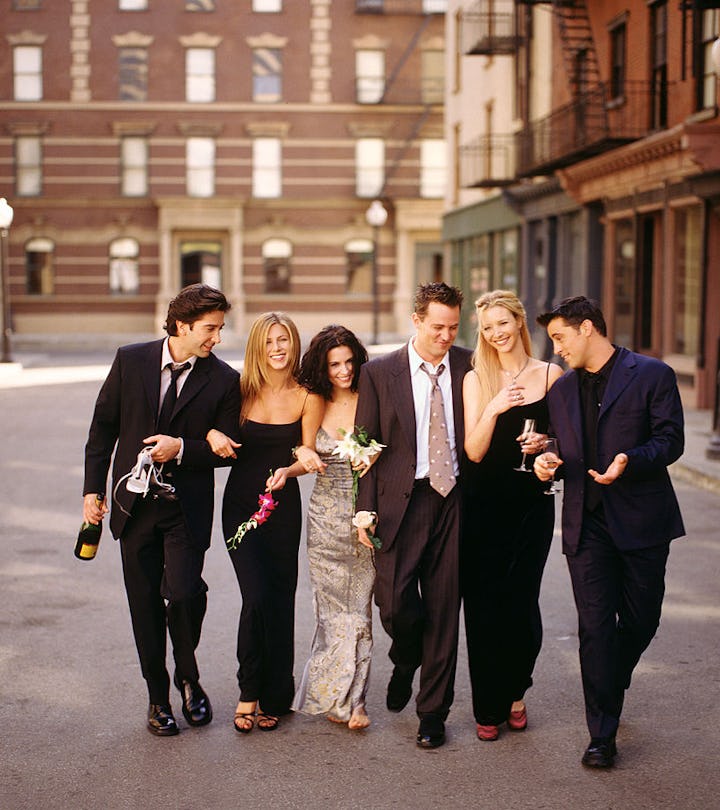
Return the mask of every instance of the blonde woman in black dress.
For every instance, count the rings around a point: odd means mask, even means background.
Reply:
[[[543,494],[544,487],[532,474],[518,471],[524,453],[540,453],[548,422],[546,393],[563,371],[559,366],[533,359],[524,306],[513,292],[498,289],[482,296],[476,303],[479,333],[472,368],[464,380],[465,454],[463,475],[464,525],[461,549],[461,573],[470,674],[477,735],[483,741],[496,740],[503,722],[512,730],[522,731],[528,723],[524,695],[532,683],[532,672],[542,641],[542,625],[538,601],[541,580],[552,537],[554,520],[554,499]],[[524,420],[535,419],[535,431],[524,436]]]

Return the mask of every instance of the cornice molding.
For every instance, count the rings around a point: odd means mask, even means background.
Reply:
[[[131,31],[124,34],[116,35],[112,37],[113,44],[117,47],[126,47],[147,48],[153,44],[155,36],[147,35],[137,31]]]

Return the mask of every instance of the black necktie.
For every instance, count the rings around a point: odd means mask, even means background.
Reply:
[[[165,367],[170,369],[171,375],[171,380],[162,402],[157,422],[157,433],[169,435],[171,417],[177,400],[177,382],[180,375],[192,365],[189,363],[185,363],[175,369],[172,363],[168,363]]]

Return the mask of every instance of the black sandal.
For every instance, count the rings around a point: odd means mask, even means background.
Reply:
[[[236,731],[240,733],[247,734],[251,733],[255,725],[256,711],[244,713],[242,712],[235,712],[233,724]],[[248,720],[250,721],[250,726],[238,725],[239,719],[243,721]]]
[[[260,731],[272,731],[277,729],[279,724],[279,718],[259,711],[257,713],[257,726]]]

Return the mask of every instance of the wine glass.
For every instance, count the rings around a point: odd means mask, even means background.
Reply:
[[[522,443],[527,435],[535,431],[536,421],[533,419],[524,419],[523,428],[521,436],[519,440]],[[521,461],[519,466],[512,469],[523,472],[532,472],[532,470],[526,467],[526,460],[527,454],[523,452]]]
[[[558,459],[560,458],[559,445],[557,438],[549,437],[544,441],[544,452],[553,454],[557,459],[545,459],[545,465],[553,471],[553,475],[550,487],[543,492],[547,495],[553,495],[563,492],[560,484],[554,479],[554,472],[558,465]]]

